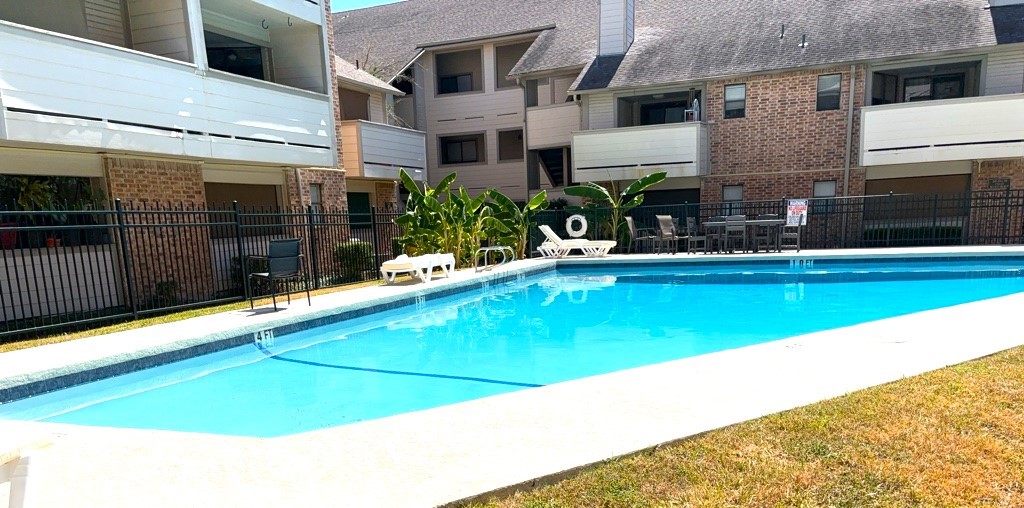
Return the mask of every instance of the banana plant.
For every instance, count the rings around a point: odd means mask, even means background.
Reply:
[[[644,197],[642,192],[651,186],[664,181],[667,175],[664,171],[644,176],[630,184],[620,193],[615,182],[611,181],[607,187],[591,182],[587,182],[581,185],[564,188],[565,194],[588,199],[594,204],[608,208],[608,226],[611,233],[612,239],[619,240],[625,225],[624,217],[628,211],[642,204]]]
[[[485,218],[490,237],[494,238],[499,244],[511,246],[518,259],[526,258],[529,234],[535,224],[534,218],[539,211],[547,208],[546,191],[542,191],[534,197],[521,208],[508,197],[496,190],[492,189],[487,191],[487,196],[490,200],[489,205],[493,212],[493,216]]]

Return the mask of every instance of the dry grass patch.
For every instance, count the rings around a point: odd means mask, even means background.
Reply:
[[[560,483],[477,506],[500,507],[629,507],[822,506],[848,507],[937,506],[952,507],[973,506],[1024,507],[1024,347],[1003,353],[708,433],[675,445],[603,464]]]

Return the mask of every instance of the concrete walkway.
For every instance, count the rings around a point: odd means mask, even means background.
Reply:
[[[95,506],[248,506],[430,506],[443,504],[555,474],[713,429],[972,359],[1024,344],[1024,336],[1014,332],[1014,317],[1024,305],[1024,293],[603,375],[392,417],[274,439],[238,438],[199,434],[0,421],[0,432],[46,433],[55,443],[36,455],[29,502],[38,507]],[[30,357],[34,368],[48,370],[54,366],[43,358],[58,355],[63,363],[75,363],[81,356],[96,359],[95,348],[129,347],[124,338],[96,338],[0,355],[0,373]],[[156,341],[155,334],[177,337],[213,326],[229,329],[248,319],[268,319],[265,314],[232,313],[138,331],[140,337]],[[407,286],[368,288],[316,298],[311,313],[337,302],[419,289]],[[288,312],[301,313],[306,301],[294,302]],[[992,252],[1024,254],[1024,250],[995,248]],[[804,252],[808,257],[823,257],[824,253]]]

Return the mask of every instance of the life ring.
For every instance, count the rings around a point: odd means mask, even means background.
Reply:
[[[583,215],[577,214],[569,217],[566,221],[566,230],[571,237],[576,238],[583,237],[586,233],[588,228],[588,224],[586,219]],[[578,229],[574,228],[574,225],[578,225]]]

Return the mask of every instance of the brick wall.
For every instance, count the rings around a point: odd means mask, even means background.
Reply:
[[[706,118],[710,124],[711,163],[712,174],[702,180],[702,202],[720,201],[723,185],[744,184],[744,200],[778,199],[784,197],[810,197],[815,180],[837,180],[837,194],[843,194],[843,172],[848,108],[851,98],[849,86],[850,70],[848,66],[798,71],[709,82],[705,106]],[[850,195],[863,193],[863,170],[856,167],[859,111],[863,104],[865,72],[861,66],[856,69],[856,88],[853,99],[854,117]],[[839,110],[816,111],[817,81],[819,75],[841,74],[842,87]],[[744,118],[724,119],[724,86],[738,83],[746,83],[746,113]]]
[[[309,190],[311,184],[321,184],[322,200],[323,206],[328,209],[347,209],[347,190],[344,171],[332,169],[299,168],[290,170],[287,179],[288,206],[293,207],[307,207],[310,203],[310,195]]]
[[[383,211],[392,211],[397,210],[397,182],[377,182],[375,185],[375,205],[378,210]]]
[[[212,299],[215,285],[211,258],[209,230],[205,227],[169,227],[128,229],[126,239],[129,247],[132,279],[137,300],[145,309],[150,301],[154,305],[166,306],[171,301],[178,303]],[[127,209],[200,210],[206,206],[201,163],[122,157],[104,157],[104,166],[108,196],[112,199],[121,199]],[[157,219],[160,224],[185,225],[206,219],[205,214],[199,213],[155,215],[140,215],[129,213],[125,214],[126,223],[152,223]]]
[[[1021,218],[1016,211],[1017,200],[1010,197],[1009,189],[1024,189],[1024,159],[982,161],[976,164],[971,179],[971,191],[981,191],[974,194],[969,233],[975,243],[1001,243],[1019,238],[1023,235]]]

